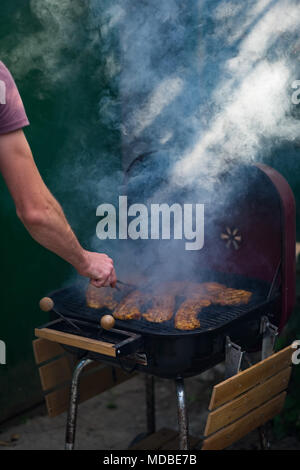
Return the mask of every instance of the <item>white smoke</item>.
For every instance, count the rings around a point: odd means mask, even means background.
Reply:
[[[20,79],[33,69],[42,70],[45,83],[52,84],[73,77],[80,70],[81,56],[97,43],[105,69],[105,78],[112,83],[117,83],[119,95],[102,94],[99,107],[101,123],[122,131],[125,166],[139,153],[154,149],[167,149],[173,153],[177,161],[172,172],[172,181],[181,184],[204,173],[213,180],[229,161],[250,162],[267,155],[284,140],[292,142],[299,138],[299,122],[291,116],[291,84],[299,77],[296,72],[299,43],[298,33],[300,25],[299,0],[249,0],[242,3],[235,0],[202,0],[184,3],[177,0],[143,0],[117,0],[113,3],[107,0],[91,0],[85,3],[80,0],[29,0],[30,11],[41,27],[24,36],[21,42],[7,53],[14,72]],[[65,60],[64,55],[70,44],[78,54],[75,60]],[[103,84],[99,83],[99,93]]]
[[[49,0],[45,1],[35,0],[30,0],[29,5],[30,11],[38,26],[34,28],[27,34],[22,34],[22,40],[13,48],[6,52],[2,52],[4,61],[7,54],[8,61],[13,68],[15,74],[21,79],[25,76],[32,70],[39,70],[43,73],[44,81],[44,85],[50,85],[57,82],[64,81],[73,76],[80,67],[80,55],[84,53],[85,48],[90,46],[93,39],[93,30],[85,30],[85,40],[78,52],[77,60],[65,60],[62,58],[64,53],[70,46],[75,44],[82,33],[82,23],[81,19],[85,12],[86,6],[79,0]],[[18,21],[22,21],[21,17]]]
[[[138,154],[153,149],[167,149],[174,154],[176,162],[173,169],[171,183],[185,184],[204,174],[206,181],[215,180],[233,161],[247,163],[263,158],[267,159],[272,150],[285,141],[292,142],[299,138],[300,124],[291,114],[292,82],[298,78],[296,74],[300,20],[299,0],[250,0],[246,2],[206,0],[183,3],[178,0],[153,1],[142,1],[125,0],[108,6],[102,12],[103,24],[101,29],[104,41],[108,41],[112,33],[119,36],[119,87],[122,106],[122,122],[123,142],[128,163]],[[93,8],[100,13],[98,1],[93,0]],[[106,104],[106,110],[113,107],[113,100]]]
[[[182,90],[183,84],[182,80],[178,77],[172,78],[172,77],[162,81],[151,94],[148,100],[142,108],[136,111],[134,119],[134,126],[130,134],[130,140],[139,137],[142,132],[151,125],[158,116],[163,112],[164,108],[176,98]],[[126,129],[126,122],[123,127]],[[124,133],[128,132],[125,129]]]
[[[295,71],[289,56],[282,53],[276,61],[268,57],[268,52],[283,35],[296,33],[300,25],[299,2],[285,0],[280,2],[268,1],[255,2],[243,21],[230,21],[230,30],[224,30],[224,23],[228,24],[228,18],[235,18],[240,10],[239,6],[223,1],[216,7],[215,19],[222,24],[220,30],[216,29],[221,38],[225,50],[226,45],[232,45],[234,41],[241,41],[236,56],[228,58],[223,67],[223,74],[220,78],[218,88],[214,91],[212,99],[218,111],[212,116],[206,130],[201,132],[193,148],[188,150],[174,168],[173,181],[184,183],[198,177],[203,173],[213,179],[225,168],[226,162],[234,160],[244,163],[254,161],[267,150],[271,151],[282,140],[294,141],[299,138],[300,123],[290,116],[291,100],[291,86]]]
[[[290,72],[283,60],[272,64],[262,61],[255,66],[248,75],[246,79],[241,81],[240,86],[230,92],[228,83],[216,91],[216,100],[222,100],[223,109],[212,119],[208,128],[199,139],[193,149],[188,151],[174,167],[173,176],[173,182],[184,184],[188,181],[192,182],[202,174],[213,179],[223,170],[227,162],[237,161],[243,163],[248,163],[256,160],[260,152],[265,152],[265,145],[276,145],[280,139],[295,140],[300,134],[300,123],[287,115],[290,109],[291,93],[289,86],[291,82]]]
[[[245,163],[257,160],[258,156],[266,152],[266,146],[271,150],[282,140],[293,141],[299,137],[300,123],[290,116],[291,98],[291,86],[295,72],[289,56],[281,54],[279,60],[274,61],[268,57],[268,52],[281,36],[296,33],[300,26],[299,3],[288,0],[279,2],[269,1],[256,1],[243,21],[230,21],[230,32],[222,27],[229,18],[235,17],[239,10],[235,4],[232,9],[231,2],[221,2],[216,9],[215,19],[221,23],[221,29],[217,32],[222,38],[224,48],[241,39],[237,55],[229,58],[224,64],[223,73],[219,81],[219,87],[214,91],[212,99],[218,110],[212,117],[205,131],[201,132],[193,148],[188,150],[174,168],[173,181],[184,183],[198,177],[202,173],[213,179],[225,168],[226,162],[234,160]]]

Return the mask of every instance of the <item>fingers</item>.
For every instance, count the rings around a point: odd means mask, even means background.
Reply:
[[[113,268],[110,278],[110,286],[113,288],[115,288],[117,282],[117,278],[116,273],[114,268]]]
[[[95,287],[99,288],[103,286],[103,281],[99,279],[90,279],[90,284],[94,286]]]
[[[99,288],[102,287],[109,287],[107,286],[115,287],[117,280],[113,261],[110,257],[105,254],[99,253],[94,253],[90,252],[89,255],[90,265],[86,272],[81,272],[79,273],[85,275],[90,278],[90,283],[94,286]]]
[[[105,281],[104,286],[109,286],[114,287],[117,279],[116,276],[114,268],[113,262],[109,257],[108,266],[108,275]]]
[[[114,269],[112,260],[109,259],[109,261],[107,265],[103,271],[101,278],[92,278],[90,282],[96,287],[107,287],[112,286],[110,287],[115,287],[117,280],[116,274]]]
[[[109,287],[110,285],[110,275],[108,275],[108,276],[104,278],[100,278],[96,279],[95,278],[90,280],[91,284],[98,288],[103,287]]]

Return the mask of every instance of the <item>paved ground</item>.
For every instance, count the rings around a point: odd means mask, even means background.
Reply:
[[[126,449],[137,434],[144,432],[146,424],[145,413],[144,386],[144,377],[140,375],[80,405],[79,409],[76,445],[76,449]],[[65,413],[55,418],[50,418],[44,414],[44,410],[40,410],[38,415],[31,418],[23,419],[17,424],[9,424],[4,428],[0,429],[0,450],[37,449],[63,449],[66,418]],[[193,378],[186,380],[186,385],[190,423],[190,434],[197,436],[202,435],[212,384],[222,380],[222,367],[218,367]],[[170,380],[156,379],[157,428],[166,427],[177,429],[177,416],[174,384]],[[254,449],[258,447],[257,433],[255,431],[232,447],[238,449]],[[278,442],[273,442],[272,449],[300,449],[300,442],[293,438],[287,438]]]

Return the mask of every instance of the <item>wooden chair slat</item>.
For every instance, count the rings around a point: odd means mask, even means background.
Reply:
[[[261,382],[269,378],[290,365],[291,363],[291,358],[294,351],[291,345],[262,361],[224,381],[214,386],[209,406],[209,410],[213,410],[222,405],[235,398]]]
[[[119,369],[115,369],[115,373],[113,373],[111,367],[108,366],[96,371],[81,378],[80,387],[80,401],[84,401],[97,395],[102,393],[107,390],[133,377],[136,374],[128,374]]]
[[[51,362],[40,367],[39,371],[42,387],[44,391],[54,388],[70,380],[72,374],[70,365],[68,360],[66,356],[63,356],[58,359]]]
[[[57,356],[64,354],[64,350],[62,346],[60,344],[47,340],[43,338],[39,338],[33,341],[33,349],[34,353],[35,361],[37,365],[41,363],[45,362]]]
[[[69,401],[70,385],[64,387],[54,391],[50,393],[45,396],[46,405],[49,417],[55,417],[66,411],[68,409]]]
[[[112,367],[106,366],[99,370],[91,371],[85,375],[81,376],[79,389],[80,393],[79,398],[79,402],[81,403],[125,381],[137,374],[128,374],[117,368],[114,374],[112,371]],[[46,404],[49,416],[54,417],[62,413],[68,409],[69,405],[70,384],[67,385],[59,389],[49,393],[45,396]]]
[[[238,420],[213,434],[203,441],[202,450],[222,450],[246,435],[253,430],[267,422],[280,412],[283,406],[287,392],[284,392],[257,408]]]
[[[204,435],[207,436],[226,426],[258,407],[283,391],[287,388],[291,372],[291,367],[288,367],[256,387],[252,388],[242,395],[211,412],[208,416]]]

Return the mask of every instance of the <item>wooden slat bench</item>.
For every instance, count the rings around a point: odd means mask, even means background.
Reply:
[[[73,356],[67,353],[61,345],[55,342],[43,338],[39,338],[33,341],[33,347],[36,364],[38,365],[42,388],[44,393],[48,413],[51,418],[62,413],[68,409],[69,403],[70,384],[72,376],[72,371],[75,365]],[[96,362],[88,366],[82,375],[80,383],[80,402],[85,401],[133,377],[136,374],[128,374],[119,369]]]
[[[203,450],[220,450],[229,446],[271,419],[281,411],[285,401],[286,393],[291,372],[291,361],[294,348],[288,347],[245,370],[216,385],[213,389],[209,407],[210,412],[207,419],[204,435]]]

